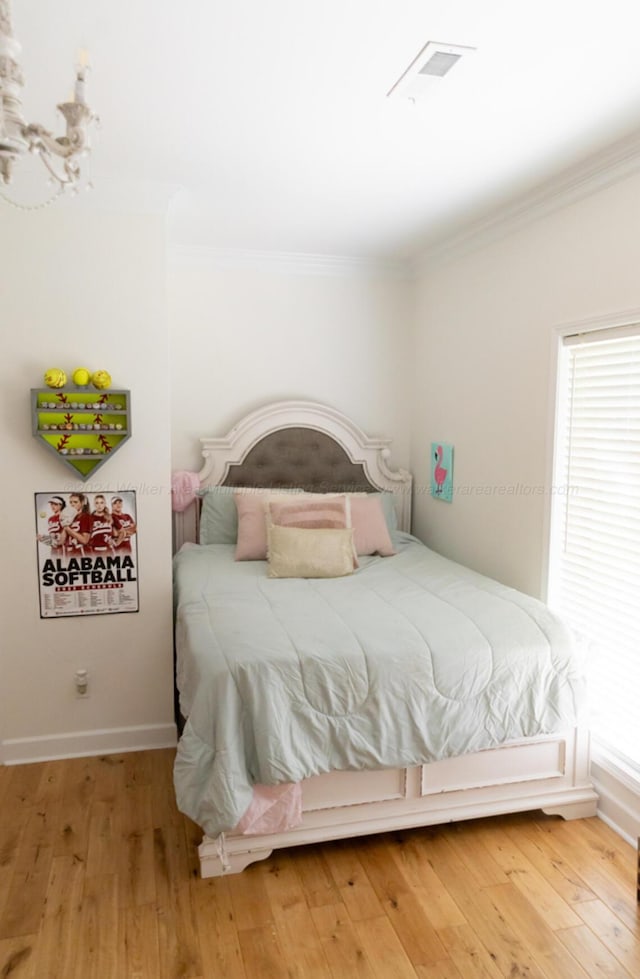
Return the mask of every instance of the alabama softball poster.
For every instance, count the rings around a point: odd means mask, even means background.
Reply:
[[[138,595],[137,526],[135,490],[117,491],[35,493],[36,539],[40,608],[40,618],[49,618],[129,612],[138,612]]]

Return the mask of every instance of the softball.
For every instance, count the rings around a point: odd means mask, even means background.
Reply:
[[[91,383],[98,389],[106,389],[110,387],[111,383],[111,375],[105,370],[97,370],[91,377]]]
[[[72,378],[74,383],[78,386],[84,386],[88,385],[91,378],[90,372],[85,368],[77,368],[73,373]]]
[[[55,389],[64,387],[66,383],[67,379],[65,372],[59,368],[53,368],[46,371],[44,375],[44,381],[47,386]]]
[[[73,506],[67,505],[62,511],[60,515],[60,522],[62,526],[68,526],[73,523],[76,518],[78,514],[76,510]]]

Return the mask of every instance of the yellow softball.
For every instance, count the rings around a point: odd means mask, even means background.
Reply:
[[[78,368],[74,370],[72,377],[74,384],[78,386],[84,386],[88,385],[91,378],[90,371],[85,368]]]
[[[51,368],[44,373],[44,381],[47,386],[55,389],[64,387],[66,383],[67,379],[65,372],[59,368]]]
[[[91,379],[92,384],[98,389],[106,389],[110,387],[111,383],[111,375],[105,370],[98,370],[92,374]]]

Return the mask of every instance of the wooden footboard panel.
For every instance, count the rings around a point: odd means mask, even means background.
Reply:
[[[588,732],[574,729],[565,733],[518,742],[470,755],[414,768],[369,772],[336,772],[310,779],[303,783],[303,818],[300,825],[283,833],[256,836],[223,834],[215,840],[205,837],[199,848],[202,877],[238,873],[251,863],[268,857],[274,849],[520,811],[541,810],[568,818],[582,818],[596,814],[597,798],[589,777]]]

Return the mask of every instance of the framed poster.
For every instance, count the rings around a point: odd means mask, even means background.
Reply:
[[[453,495],[453,446],[443,442],[431,442],[431,494],[433,498],[452,503]]]
[[[139,611],[138,588],[137,532],[136,496],[134,490],[89,492],[35,493],[36,539],[40,617],[45,618],[135,612]]]

